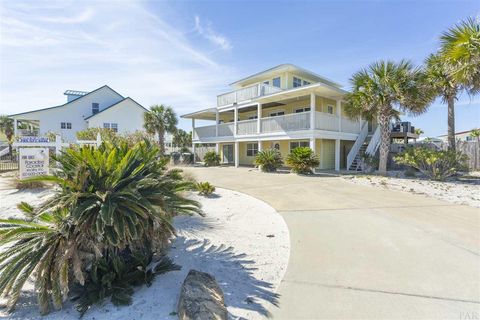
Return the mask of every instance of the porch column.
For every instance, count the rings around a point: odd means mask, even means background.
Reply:
[[[262,104],[259,103],[257,106],[257,133],[261,133],[261,125],[262,109]]]
[[[316,121],[315,119],[316,113],[315,94],[313,93],[312,93],[310,95],[310,129],[313,130],[315,129]]]
[[[217,143],[215,145],[215,151],[218,155],[220,151],[220,145],[221,144]]]
[[[235,167],[238,167],[239,165],[239,142],[238,141],[236,142],[235,143],[234,153],[235,157]]]
[[[16,117],[14,120],[14,136],[16,137],[17,135],[18,125]]]
[[[309,145],[310,143],[310,149],[312,149],[314,153],[315,152],[316,154],[316,147],[315,138],[311,137],[313,138],[310,138]]]
[[[341,112],[341,100],[337,100],[336,103],[336,114],[338,118],[338,131],[340,132],[342,131]]]
[[[192,143],[192,147],[193,159],[193,164],[195,164],[196,160],[196,148],[195,143]]]
[[[218,137],[218,133],[219,117],[219,113],[217,109],[216,113],[215,132],[215,136]]]
[[[335,171],[339,171],[340,169],[340,139],[336,139],[335,142]]]
[[[238,122],[238,109],[239,108],[235,107],[234,112],[234,136],[237,135],[238,131],[237,132]]]
[[[257,141],[258,148],[258,152],[261,152],[262,150],[262,141],[258,140],[260,141]]]

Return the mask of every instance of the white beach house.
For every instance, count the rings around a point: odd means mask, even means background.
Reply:
[[[315,73],[291,64],[283,64],[247,77],[231,84],[233,91],[217,96],[217,106],[181,116],[192,120],[193,132],[193,145],[208,143],[216,145],[217,152],[221,155],[223,163],[231,163],[235,165],[252,165],[255,157],[259,150],[270,148],[277,148],[284,158],[294,148],[300,146],[308,146],[320,156],[320,169],[329,169],[354,168],[359,161],[360,154],[364,151],[373,154],[378,149],[379,133],[374,124],[364,121],[353,121],[346,117],[343,111],[343,98],[346,93],[339,84]],[[196,128],[195,123],[196,119],[203,120],[213,120],[215,124]]]
[[[120,133],[133,132],[139,130],[143,130],[144,116],[145,108],[130,97],[124,97],[108,86],[106,85],[89,92],[68,90],[63,94],[67,96],[67,102],[61,105],[15,114],[10,116],[14,121],[15,136],[39,136],[44,135],[50,132],[61,135],[63,140],[70,142],[76,141],[76,132],[89,128],[99,127],[104,128],[108,128]]]

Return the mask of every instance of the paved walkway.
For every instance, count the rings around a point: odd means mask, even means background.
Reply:
[[[276,319],[480,319],[480,210],[470,207],[452,204],[416,195],[351,184],[337,177],[304,177],[291,174],[265,174],[252,169],[223,167],[219,168],[198,168],[186,169],[201,181],[208,181],[220,187],[234,189],[264,200],[278,210],[288,224],[291,240],[291,253],[287,272],[278,291],[281,295],[279,308],[272,307],[271,311]]]

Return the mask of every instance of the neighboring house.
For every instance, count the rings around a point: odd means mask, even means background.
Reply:
[[[458,141],[476,141],[476,138],[471,137],[470,135],[472,131],[473,130],[467,130],[469,131],[456,132],[455,135],[455,139]],[[442,135],[438,136],[438,138],[445,142],[448,142],[448,135]]]
[[[374,153],[378,149],[379,129],[372,133],[376,128],[365,121],[352,121],[344,115],[342,99],[347,92],[338,84],[319,75],[291,64],[283,64],[232,83],[233,91],[217,96],[217,106],[181,116],[192,119],[193,133],[193,146],[202,143],[214,143],[224,163],[232,163],[236,165],[252,165],[256,154],[263,149],[278,148],[284,159],[293,148],[300,146],[309,146],[320,156],[320,169],[331,169],[352,168],[355,164],[364,148],[368,148]],[[194,127],[196,120],[212,120],[216,123],[210,126]]]
[[[130,97],[124,97],[106,85],[92,91],[88,92],[68,90],[63,94],[67,96],[67,102],[61,105],[12,115],[10,117],[14,119],[15,135],[20,137],[25,136],[41,136],[51,132],[53,133],[60,134],[65,141],[72,142],[76,140],[76,133],[84,129],[97,127],[104,128],[108,128],[121,133],[133,132],[137,130],[143,130],[144,116],[145,108]]]

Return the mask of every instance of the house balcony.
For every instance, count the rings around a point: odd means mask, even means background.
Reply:
[[[258,97],[267,95],[282,91],[282,89],[277,87],[265,84],[257,84],[217,96],[217,106],[220,107],[231,105],[249,101]]]
[[[258,119],[250,120],[237,121],[236,130],[234,122],[218,124],[218,136],[217,133],[217,126],[213,125],[194,128],[193,140],[196,140],[231,137],[251,136],[267,134],[284,133],[311,129],[311,112],[303,112],[271,117],[265,117],[260,119],[260,130],[258,130],[259,123]],[[334,115],[322,112],[315,112],[315,130],[350,133],[357,134],[361,131],[360,122],[351,120],[347,118]]]

